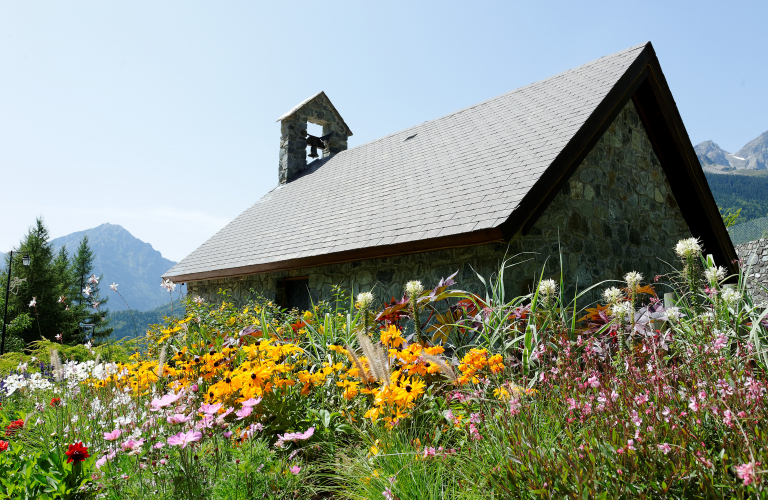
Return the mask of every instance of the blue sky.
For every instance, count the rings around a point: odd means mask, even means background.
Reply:
[[[710,138],[732,153],[768,128],[767,2],[587,2],[398,2],[292,2],[86,2],[7,1],[0,3],[0,231],[0,250],[6,251],[16,244],[37,215],[44,216],[54,237],[108,222],[121,225],[175,261],[181,259],[277,184],[279,116],[310,95],[324,89],[353,131],[352,147],[495,96],[638,43],[652,40],[693,144]]]

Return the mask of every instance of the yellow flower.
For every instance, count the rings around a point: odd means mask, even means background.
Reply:
[[[381,334],[381,341],[384,345],[394,347],[398,347],[403,344],[402,332],[394,325],[389,325]]]

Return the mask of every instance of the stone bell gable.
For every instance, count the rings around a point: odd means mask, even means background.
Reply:
[[[353,148],[346,148],[351,132],[323,92],[315,95],[281,118],[280,184],[166,273],[164,278],[188,283],[189,292],[215,301],[219,288],[230,289],[234,300],[243,301],[256,292],[290,307],[330,298],[334,284],[356,293],[372,289],[380,300],[401,296],[403,283],[418,278],[428,287],[459,270],[458,282],[468,291],[482,292],[476,273],[490,277],[506,257],[516,256],[515,265],[504,272],[509,293],[527,293],[544,268],[546,277],[559,277],[561,260],[567,294],[636,269],[649,277],[669,270],[664,262],[674,262],[672,248],[679,239],[695,236],[720,265],[731,267],[736,255],[650,42],[621,51],[489,100]],[[307,122],[322,124],[324,136],[312,138],[304,132]],[[314,145],[317,158],[307,164],[306,145]]]
[[[342,151],[346,150],[348,137],[353,136],[352,132],[325,93],[321,91],[298,105],[278,119],[281,124],[281,130],[279,164],[279,183],[286,183],[306,168],[307,164],[307,152],[308,142],[315,142],[317,151],[322,147],[322,157],[328,157]],[[307,123],[312,123],[322,127],[322,137],[308,136],[307,129]]]

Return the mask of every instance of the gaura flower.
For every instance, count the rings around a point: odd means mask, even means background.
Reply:
[[[659,450],[663,452],[665,455],[669,453],[671,451],[671,447],[668,443],[664,443],[659,445],[658,446]]]
[[[744,485],[749,485],[755,482],[755,466],[754,462],[750,462],[739,466],[735,466],[737,476],[743,480]]]
[[[90,456],[88,452],[88,448],[84,446],[82,442],[77,442],[77,443],[69,445],[68,451],[64,453],[68,458],[67,463],[71,463],[74,462],[75,464],[83,461]]]
[[[33,298],[29,304],[30,309],[31,308],[36,306],[36,297],[33,297]]]
[[[110,290],[111,289],[116,292],[117,292],[117,286],[119,285],[113,282],[110,286]]]
[[[163,280],[160,286],[164,288],[169,292],[171,292],[175,290],[176,284],[171,281],[167,279]]]
[[[202,297],[198,296],[196,296],[193,300],[194,303],[198,305],[202,305],[204,303],[204,299]]]
[[[58,300],[58,303],[64,303],[66,299],[66,296],[60,296]]]
[[[187,444],[194,442],[200,441],[202,438],[202,432],[191,430],[185,433],[181,432],[173,436],[169,437],[167,441],[169,445],[176,446],[181,446],[183,450]]]
[[[93,273],[89,279],[89,282],[94,284],[98,284],[100,278],[96,277]]]
[[[86,286],[82,291],[83,294],[87,297],[89,297],[92,292],[90,285],[86,285]]]

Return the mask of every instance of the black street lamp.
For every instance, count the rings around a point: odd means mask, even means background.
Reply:
[[[0,355],[3,355],[5,351],[6,323],[7,319],[7,311],[9,296],[13,258],[13,251],[10,251],[9,256],[8,278],[7,279],[6,294],[4,308],[4,312],[2,330],[2,339],[0,342]],[[28,254],[25,254],[22,258],[22,264],[25,266],[29,266],[31,260]]]

